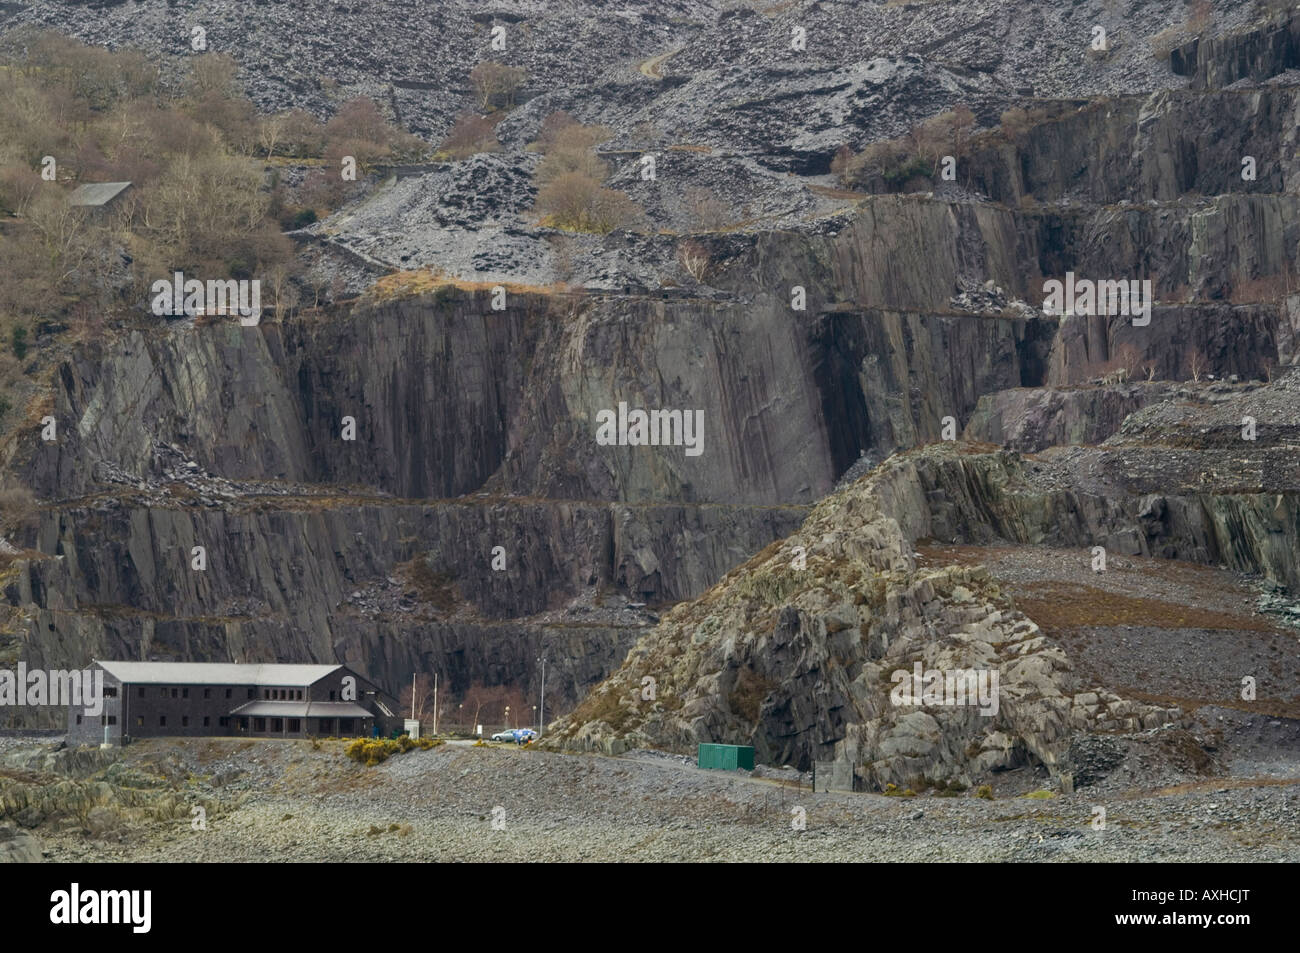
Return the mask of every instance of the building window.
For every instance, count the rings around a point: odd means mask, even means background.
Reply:
[[[210,727],[210,716],[203,716],[203,727]]]
[[[255,717],[253,721],[253,730],[256,732],[265,732],[266,728],[266,719],[263,717]]]
[[[340,735],[351,733],[353,730],[353,719],[340,719],[339,728]]]
[[[247,692],[247,698],[251,699],[255,698],[255,689],[250,688]]]
[[[205,688],[203,698],[207,699],[211,697],[211,688]]]
[[[303,696],[302,690],[300,688],[296,693],[296,698],[297,700],[301,700]]]
[[[145,687],[138,687],[138,698],[145,698]]]
[[[117,697],[117,687],[106,686],[104,689],[104,693],[105,697]]]
[[[225,697],[228,699],[232,697],[232,689],[226,687],[225,693]]]
[[[329,700],[333,702],[336,698],[336,693],[333,689],[329,693]]]
[[[229,723],[229,718],[225,716],[221,716],[219,719],[219,727],[227,727]]]
[[[300,719],[288,719],[288,731],[291,733],[296,733],[300,732]]]
[[[174,699],[178,697],[178,688],[171,688],[171,697]]]
[[[136,723],[137,727],[144,727],[144,720],[143,716],[137,716]]]
[[[168,689],[165,687],[161,687],[160,692],[161,696],[165,698],[168,696]]]
[[[159,727],[166,727],[166,715],[159,715]]]
[[[181,721],[182,727],[188,727],[189,723],[189,716],[182,716]]]
[[[112,726],[117,724],[117,717],[114,715],[109,715],[107,721],[108,725]]]
[[[77,725],[81,725],[83,720],[83,716],[81,715],[77,715],[76,718],[76,723]]]
[[[283,720],[279,718],[274,718],[272,721],[272,731],[276,733],[283,733]]]
[[[189,694],[188,687],[182,688],[182,698],[188,698]]]

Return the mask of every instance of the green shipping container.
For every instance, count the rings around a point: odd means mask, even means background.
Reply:
[[[754,770],[754,748],[750,746],[742,746],[701,743],[698,748],[697,765],[703,769],[726,770]]]

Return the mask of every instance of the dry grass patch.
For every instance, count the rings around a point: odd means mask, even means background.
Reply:
[[[371,287],[368,295],[375,300],[382,301],[414,297],[426,294],[446,293],[452,290],[475,292],[489,292],[498,286],[513,294],[555,295],[565,293],[569,290],[568,286],[560,283],[548,285],[533,285],[504,282],[468,281],[448,276],[438,269],[425,268],[409,271],[396,272],[378,279]]]
[[[1196,628],[1240,631],[1273,632],[1275,627],[1268,620],[1252,615],[1223,612],[1154,599],[1111,592],[1091,586],[1068,583],[1026,583],[1017,594],[1017,607],[1046,631],[1057,631],[1081,627],[1135,626],[1162,629],[1181,629]]]
[[[407,579],[421,601],[443,611],[451,611],[460,603],[461,599],[453,576],[445,572],[437,573],[433,571],[424,557],[420,556],[397,566],[402,578]]]
[[[736,682],[727,699],[729,708],[736,714],[750,723],[757,724],[763,701],[777,688],[777,683],[760,675],[750,668],[741,668],[738,673]]]
[[[1206,705],[1237,710],[1254,715],[1264,715],[1269,717],[1292,718],[1300,719],[1300,697],[1287,700],[1270,698],[1261,696],[1250,702],[1244,701],[1230,694],[1217,694],[1212,697],[1197,697],[1175,694],[1147,692],[1137,687],[1115,686],[1125,698],[1162,707],[1177,707],[1188,713]]]

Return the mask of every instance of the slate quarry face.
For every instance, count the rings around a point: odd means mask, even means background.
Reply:
[[[27,428],[6,445],[6,471],[43,501],[4,580],[9,609],[0,657],[65,669],[93,657],[342,661],[394,689],[435,668],[455,693],[476,682],[538,691],[545,654],[548,710],[577,712],[556,732],[573,746],[748,744],[775,763],[852,759],[859,785],[903,784],[915,775],[970,782],[993,770],[1034,762],[1068,775],[1076,734],[1180,725],[1187,712],[1168,698],[1129,699],[1113,691],[1114,665],[1078,666],[1082,638],[1005,608],[997,579],[964,565],[919,566],[914,553],[928,544],[1047,546],[1225,567],[1298,586],[1296,363],[1300,342],[1300,209],[1294,14],[1261,24],[1225,5],[1212,41],[1179,45],[1169,67],[1137,33],[1106,57],[1088,61],[1080,37],[1104,6],[1006,2],[944,8],[817,4],[762,11],[704,3],[634,5],[613,17],[602,6],[527,4],[504,22],[529,83],[497,128],[502,150],[370,182],[363,197],[300,237],[351,290],[314,315],[289,314],[253,328],[154,322],[76,348],[52,377],[48,404],[62,436],[51,445]],[[467,2],[417,10],[386,1],[347,17],[325,4],[213,7],[213,37],[251,17],[256,38],[236,55],[257,106],[330,112],[337,104],[289,63],[319,62],[348,94],[370,94],[410,130],[440,140],[470,96],[460,49],[485,46],[489,26]],[[543,118],[559,108],[608,127],[609,180],[646,210],[640,226],[603,236],[564,234],[536,222],[533,141]],[[987,128],[1024,97],[1043,108],[1018,135],[982,138],[963,158],[959,180],[901,192],[832,176],[831,161],[963,102]],[[888,665],[914,662],[997,665],[1011,698],[995,724],[888,708]],[[0,34],[38,22],[99,42],[158,47],[184,14],[158,2],[84,9],[39,1],[0,21]],[[1151,282],[1150,325],[1123,316],[1043,314],[1044,283],[1067,275]],[[705,450],[596,440],[601,414],[619,408],[700,410]],[[686,194],[694,188],[722,197],[733,218],[722,228],[693,228]],[[389,295],[376,278],[431,267],[442,270],[434,291]],[[788,581],[774,556],[800,544],[808,551],[810,580]],[[646,675],[671,688],[658,706],[628,703]],[[1143,6],[1142,24],[1186,15],[1173,1]],[[698,279],[682,263],[687,240],[710,262]],[[788,45],[794,25],[808,29],[806,56]],[[866,485],[829,494],[888,458]],[[951,419],[965,449],[939,448]],[[204,545],[209,568],[193,572],[187,554]],[[644,153],[657,155],[655,180],[638,175]],[[1258,440],[1241,442],[1242,417],[1258,421]]]

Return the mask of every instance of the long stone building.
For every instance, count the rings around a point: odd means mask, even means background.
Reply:
[[[342,665],[94,661],[89,671],[103,670],[103,711],[92,716],[83,709],[68,709],[68,745],[121,744],[137,738],[165,736],[245,736],[249,737],[364,736],[402,724],[394,712],[396,701],[372,682]]]

